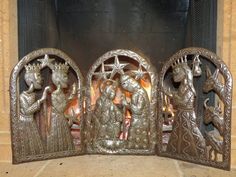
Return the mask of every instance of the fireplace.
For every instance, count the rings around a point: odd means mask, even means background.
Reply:
[[[85,82],[78,66],[73,60],[60,50],[51,48],[44,48],[32,52],[22,58],[12,71],[10,87],[11,105],[11,116],[13,163],[17,163],[76,155],[91,154],[113,154],[156,155],[179,159],[225,169],[230,169],[230,137],[232,90],[232,77],[225,63],[213,53],[203,48],[190,48],[182,49],[165,62],[163,68],[158,72],[148,59],[130,50],[120,49],[109,51],[97,59],[88,72]],[[42,76],[47,76],[46,83],[42,83]],[[199,81],[201,88],[196,91],[196,85]],[[24,81],[26,87],[21,86]],[[201,66],[204,62],[206,66]],[[214,104],[216,99],[218,104]]]
[[[129,3],[125,2],[120,4],[116,4],[112,1],[106,1],[107,8],[102,12],[101,7],[98,3],[94,3],[92,16],[87,8],[92,6],[89,2],[79,1],[64,2],[62,1],[50,1],[47,2],[41,1],[30,2],[26,3],[35,7],[39,7],[35,14],[39,13],[41,8],[46,9],[46,16],[50,18],[45,22],[50,24],[50,28],[47,32],[40,24],[44,23],[43,19],[36,19],[35,23],[38,28],[26,28],[30,20],[20,23],[28,18],[19,20],[19,32],[36,30],[40,37],[32,41],[30,35],[19,35],[19,51],[21,56],[25,55],[24,51],[40,48],[36,45],[41,45],[44,47],[57,47],[69,53],[75,61],[78,66],[83,62],[82,72],[85,76],[88,69],[98,56],[114,48],[124,48],[131,49],[143,56],[150,56],[145,58],[150,58],[155,67],[159,70],[165,62],[162,60],[171,54],[179,49],[189,45],[197,45],[206,47],[215,50],[214,36],[208,44],[205,40],[203,43],[196,30],[199,24],[204,24],[202,20],[199,16],[199,9],[204,9],[205,5],[200,1],[182,1],[177,3],[170,1],[161,1],[160,4],[154,2],[146,3],[141,1]],[[167,14],[172,14],[173,9],[178,11],[180,19],[176,29],[180,35],[176,38],[170,29],[169,22],[169,17],[163,17]],[[168,99],[165,99],[168,106],[163,106],[164,112],[168,112],[166,124],[169,125],[174,121],[170,118],[175,114],[171,108],[171,104]],[[166,37],[161,38],[160,43],[166,40],[168,44],[174,44],[167,49],[160,44],[152,42],[161,35],[156,33],[168,34],[173,41],[168,41]],[[157,26],[145,26],[145,20],[151,17],[152,21],[157,16]],[[69,22],[68,19],[77,19],[80,25],[86,29],[76,28],[71,28],[73,23]],[[95,26],[78,19],[74,13],[81,14],[81,18],[90,21],[95,22]],[[111,24],[103,24],[107,16],[107,14],[112,15]],[[140,81],[143,88],[148,92],[150,87],[147,83]],[[100,47],[99,49],[86,52],[85,48],[93,48],[93,44]],[[208,3],[212,10],[208,13],[216,13],[214,3]],[[125,15],[129,17],[125,23],[130,25],[124,27],[122,20]],[[164,20],[164,29],[159,29],[159,21]],[[120,38],[113,45],[110,41],[105,38],[108,36],[113,43],[113,38]],[[24,12],[20,10],[26,1],[18,4],[19,8],[19,14]],[[82,100],[81,106],[87,110],[86,100]],[[147,41],[137,40],[139,36],[147,37]],[[119,16],[117,12],[123,8],[124,16]],[[98,16],[101,24],[95,21],[93,16]],[[130,115],[127,111],[127,124],[129,124]],[[214,26],[215,19],[210,19],[211,23],[211,27]],[[160,53],[155,50],[156,46],[160,45]],[[86,62],[80,60],[80,58],[89,58]],[[151,46],[150,49],[145,49],[144,45]],[[136,23],[135,18],[143,20]],[[78,103],[72,101],[71,105],[77,105]],[[36,15],[31,17],[31,20],[35,20]],[[194,24],[188,22],[194,19]],[[73,32],[73,29],[79,31],[79,33]],[[83,53],[77,54],[78,49]],[[100,40],[99,36],[106,36]],[[127,137],[121,135],[122,138],[127,139]],[[25,90],[23,85],[20,90]],[[123,7],[135,7],[133,9]],[[66,26],[71,30],[67,31]],[[112,61],[105,64],[109,65]],[[214,66],[210,69],[215,70]],[[160,13],[154,10],[160,10]],[[206,35],[207,31],[202,33]],[[119,99],[113,102],[119,102]],[[185,8],[179,9],[180,6]],[[153,9],[149,9],[150,5]],[[153,38],[151,41],[149,37]],[[215,96],[210,97],[214,99]],[[114,9],[114,15],[112,11]],[[156,12],[150,15],[154,11]],[[94,33],[97,33],[97,37]],[[95,85],[97,84],[95,80]]]
[[[36,0],[32,1],[28,0],[18,2],[19,49],[19,58],[21,58],[30,52],[36,49],[48,47],[58,48],[68,54],[75,61],[77,65],[81,65],[84,67],[80,67],[81,73],[85,76],[90,67],[98,57],[109,51],[116,49],[127,49],[142,55],[151,60],[150,61],[159,71],[166,60],[177,51],[186,47],[204,47],[216,53],[216,38],[217,2],[214,0],[209,1],[195,0],[181,0],[177,1],[171,0],[151,1],[141,0],[122,1],[108,0],[101,1],[93,0],[88,1],[86,0]],[[203,113],[203,107],[199,112]],[[202,91],[197,88],[197,92]]]

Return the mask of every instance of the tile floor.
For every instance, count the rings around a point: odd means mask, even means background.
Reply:
[[[226,177],[236,177],[236,168],[232,168],[230,172],[222,170],[211,168],[170,159],[153,156],[115,156],[89,155],[84,156],[74,157],[44,161],[27,163],[16,165],[12,165],[11,162],[0,162],[0,177]]]

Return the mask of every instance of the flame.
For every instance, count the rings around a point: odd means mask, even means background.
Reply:
[[[131,119],[131,115],[130,111],[126,111],[126,115],[125,113],[126,117],[126,119]]]
[[[77,98],[72,99],[69,103],[68,102],[67,109],[65,110],[65,114],[70,115],[72,114],[72,109],[76,115],[79,115],[81,111],[80,112],[79,106],[79,102]]]
[[[90,94],[91,98],[91,106],[94,107],[96,103],[96,101],[101,95],[99,87],[100,87],[102,81],[98,80],[100,81],[94,80],[92,82],[92,86],[90,87],[91,95]]]
[[[146,91],[148,95],[150,101],[151,99],[151,85],[150,81],[147,81],[143,79],[140,79],[140,83],[142,87],[146,90]]]
[[[85,115],[86,111],[86,102],[84,98],[83,103],[83,112]]]

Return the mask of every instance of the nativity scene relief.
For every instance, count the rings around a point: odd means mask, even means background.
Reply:
[[[150,105],[152,104],[154,99],[152,89],[155,80],[151,80],[150,73],[153,77],[155,74],[153,70],[147,70],[150,66],[146,61],[136,54],[130,51],[122,50],[117,50],[106,54],[97,60],[92,68],[89,72],[87,86],[90,90],[89,94],[90,96],[87,101],[87,104],[91,103],[91,107],[88,107],[88,121],[86,127],[90,134],[90,139],[88,142],[88,151],[99,153],[116,153],[120,154],[137,153],[153,153],[152,149],[152,145],[156,143],[153,139],[156,132],[152,129],[155,125],[155,121],[152,117],[154,114],[154,107]],[[132,58],[134,54],[134,59]]]

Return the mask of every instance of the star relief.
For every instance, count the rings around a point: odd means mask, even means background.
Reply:
[[[105,71],[105,68],[104,63],[102,63],[101,68],[99,72],[95,72],[94,75],[96,75],[98,79],[99,80],[103,79],[107,79],[107,75],[111,73],[111,71]]]
[[[111,69],[112,67],[111,76],[110,74],[110,79],[112,79],[116,73],[123,74],[124,74],[123,68],[129,64],[127,63],[120,63],[118,57],[119,56],[115,56],[114,64],[107,64],[106,66],[110,67]]]
[[[145,74],[148,72],[142,70],[142,67],[140,63],[139,66],[138,70],[136,70],[130,71],[135,74],[135,80],[137,80],[141,79],[144,75]]]
[[[48,54],[45,54],[44,58],[40,59],[37,60],[40,62],[41,62],[42,68],[46,66],[50,66],[49,67],[54,64],[51,63],[56,59],[52,58],[49,58]]]

